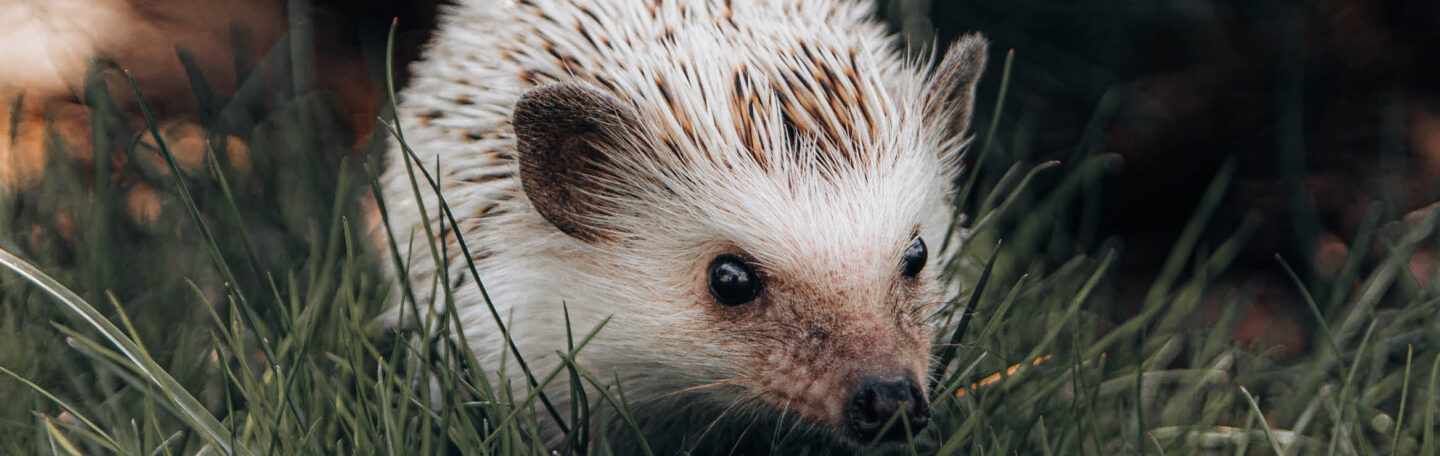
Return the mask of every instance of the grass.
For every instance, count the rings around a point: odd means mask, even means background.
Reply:
[[[376,271],[380,250],[399,247],[374,241],[360,201],[374,193],[376,164],[344,160],[347,141],[323,98],[299,85],[299,76],[278,81],[272,91],[219,99],[194,77],[211,145],[200,168],[177,162],[153,117],[142,131],[127,131],[98,78],[87,85],[98,153],[92,170],[53,160],[40,190],[0,201],[0,264],[0,395],[10,401],[0,412],[0,453],[247,454],[607,454],[611,438],[634,428],[621,386],[570,363],[550,372],[531,372],[532,384],[493,383],[460,337],[446,283],[383,283]],[[1408,222],[1369,217],[1341,274],[1330,283],[1305,284],[1279,259],[1318,328],[1313,349],[1284,364],[1228,340],[1257,289],[1220,285],[1255,224],[1241,222],[1226,241],[1211,246],[1199,234],[1234,179],[1232,165],[1217,174],[1138,309],[1118,309],[1115,263],[1123,253],[1119,239],[1093,239],[1098,182],[1116,160],[1101,149],[1098,132],[1115,106],[1108,96],[1096,109],[1091,132],[1061,161],[1029,162],[1024,127],[981,121],[971,154],[981,172],[964,179],[957,205],[969,231],[946,273],[967,286],[942,313],[933,388],[936,423],[908,444],[866,450],[927,454],[1434,454],[1440,345],[1440,294],[1412,278],[1403,263],[1416,251],[1430,248],[1440,216],[1428,212]],[[396,331],[373,322],[391,288],[442,286],[436,306],[442,310],[422,328]],[[154,189],[166,210],[146,224],[127,218],[126,195],[142,185]],[[576,400],[568,410],[554,410],[535,386],[554,382],[600,393],[598,401]],[[126,154],[140,183],[111,180],[111,151]],[[562,442],[544,442],[536,432],[545,420],[558,420],[573,429]],[[254,151],[248,171],[233,164],[230,136]],[[570,328],[572,360],[598,328]],[[263,63],[281,74],[306,71],[283,54]],[[438,184],[416,167],[414,191],[433,192]],[[785,441],[783,452],[821,454],[828,449]],[[1372,243],[1388,258],[1373,268],[1361,260]],[[33,234],[62,218],[78,230]],[[1005,101],[1003,89],[988,119],[1001,119]],[[621,421],[590,419],[609,410]],[[1205,316],[1207,302],[1224,310]]]

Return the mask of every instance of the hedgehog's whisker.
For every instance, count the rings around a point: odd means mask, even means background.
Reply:
[[[953,347],[962,348],[973,347],[973,344],[959,343],[937,343],[933,346],[940,347]]]
[[[792,399],[787,399],[782,407],[773,433],[771,437],[772,444],[782,437],[780,430],[783,428],[784,422],[789,413],[789,409]]]
[[[687,387],[678,390],[663,394],[655,398],[657,400],[688,392],[709,388],[747,382],[755,381],[757,379],[753,378],[741,378],[726,380],[704,384]]]
[[[936,301],[924,303],[915,306],[914,312],[928,311],[930,314],[927,319],[939,318],[940,316],[951,315],[958,312],[969,313],[972,309],[966,306],[946,300]]]
[[[737,398],[709,423],[701,433],[697,436],[689,453],[694,453],[697,448],[699,448],[700,444],[712,429],[730,413],[750,401],[757,399],[755,396],[742,396]]]
[[[789,427],[789,430],[784,433],[780,440],[782,442],[789,439],[791,435],[792,435],[803,426],[807,426],[811,424],[809,421],[802,419],[797,415],[794,419]],[[783,425],[783,421],[779,424]]]
[[[937,325],[935,329],[939,329],[948,330],[957,327],[961,322],[960,318],[949,322],[943,325]],[[932,324],[935,322],[928,322]]]
[[[752,417],[750,421],[737,437],[728,454],[733,455],[739,448],[741,443],[744,441],[743,438],[759,419],[761,415],[757,412],[752,410]]]

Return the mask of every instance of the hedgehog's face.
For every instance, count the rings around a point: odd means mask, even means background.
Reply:
[[[819,243],[808,246],[783,243],[775,249],[753,254],[729,242],[714,246],[693,265],[693,306],[701,309],[711,343],[723,346],[723,351],[739,355],[733,359],[735,384],[744,398],[819,425],[862,443],[872,440],[895,417],[885,438],[904,438],[907,429],[916,434],[927,425],[930,413],[925,391],[932,330],[925,320],[935,296],[928,247],[923,239],[912,233],[906,242],[885,242],[868,250],[847,245],[829,246]],[[825,250],[807,254],[805,248]]]
[[[575,83],[532,88],[518,103],[513,117],[523,191],[538,213],[563,233],[621,259],[651,254],[648,267],[629,272],[679,279],[664,281],[666,290],[634,290],[626,296],[665,316],[684,315],[686,328],[673,330],[691,356],[707,356],[711,371],[674,374],[698,384],[722,384],[741,395],[726,399],[733,405],[801,418],[857,442],[920,431],[930,418],[926,387],[933,330],[926,321],[937,299],[936,260],[929,249],[945,227],[935,224],[951,179],[939,152],[889,150],[872,157],[850,154],[811,159],[827,142],[790,136],[811,122],[775,122],[772,137],[786,138],[730,153],[721,146],[696,152],[656,130],[663,124],[610,94]],[[894,108],[911,128],[902,132],[938,143],[958,137],[967,127],[970,101],[983,57],[983,41],[976,38],[947,54],[921,107]],[[692,111],[670,126],[689,131],[702,112]],[[764,144],[785,148],[768,157],[756,156]],[[640,246],[672,250],[658,254],[637,251]]]

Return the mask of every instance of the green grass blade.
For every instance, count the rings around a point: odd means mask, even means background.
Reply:
[[[101,428],[88,418],[77,408],[38,385],[18,374],[0,365],[0,373],[6,374],[50,400],[75,417],[99,438],[98,443],[110,450],[119,454],[120,450],[118,442]]]
[[[134,365],[137,370],[157,386],[182,412],[179,417],[200,432],[223,453],[249,455],[249,451],[242,446],[232,447],[230,434],[200,402],[191,395],[153,359],[97,310],[68,288],[8,251],[0,248],[0,265],[14,272],[54,298],[97,330],[117,347]]]
[[[1401,433],[1403,428],[1405,407],[1408,397],[1409,382],[1411,373],[1411,366],[1413,355],[1413,346],[1407,346],[1406,357],[1401,394],[1392,437],[1391,441],[1390,450],[1393,453],[1398,452]]]
[[[1421,445],[1421,454],[1435,454],[1438,449],[1435,437],[1436,422],[1435,417],[1438,398],[1436,392],[1440,385],[1437,381],[1440,377],[1440,354],[1437,354],[1432,366],[1426,388],[1426,408]]]
[[[1244,386],[1240,386],[1239,390],[1247,401],[1254,416],[1259,422],[1275,455],[1282,456],[1286,453],[1281,449],[1279,442],[1269,424],[1267,419],[1260,409],[1257,402]]]
[[[937,357],[938,361],[937,366],[939,370],[929,386],[929,390],[933,391],[953,360],[960,344],[972,319],[979,314],[978,306],[986,290],[995,261],[999,254],[1001,245],[998,241],[979,277],[964,304],[959,309],[964,315],[948,339],[948,343],[943,344],[940,353]]]

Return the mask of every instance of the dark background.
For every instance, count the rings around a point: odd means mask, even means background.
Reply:
[[[1274,258],[1278,253],[1310,284],[1334,278],[1352,248],[1367,210],[1380,220],[1393,220],[1436,201],[1440,182],[1440,61],[1440,1],[1335,0],[1304,2],[1155,1],[1058,2],[1022,0],[1006,2],[934,2],[930,18],[936,42],[945,43],[970,30],[981,31],[992,40],[992,62],[981,88],[978,133],[999,121],[999,131],[1024,131],[1001,148],[1012,158],[1064,160],[1074,154],[1089,124],[1099,126],[1103,151],[1117,153],[1123,162],[1102,180],[1094,233],[1079,222],[1075,239],[1085,249],[1117,236],[1123,245],[1118,290],[1122,308],[1135,308],[1204,191],[1224,163],[1233,161],[1236,173],[1218,213],[1209,220],[1205,234],[1212,248],[1247,218],[1257,228],[1226,280],[1235,286],[1244,283],[1261,288],[1237,340],[1285,345],[1281,356],[1293,355],[1304,346],[1309,318]],[[1015,52],[1004,113],[998,120],[987,117],[999,91],[1002,61],[1007,50]],[[1408,264],[1415,280],[1423,287],[1434,270],[1434,257],[1422,250]],[[979,164],[976,177],[990,179],[1004,168]],[[1366,265],[1372,267],[1386,251],[1376,247]],[[922,26],[903,28],[923,42]]]

